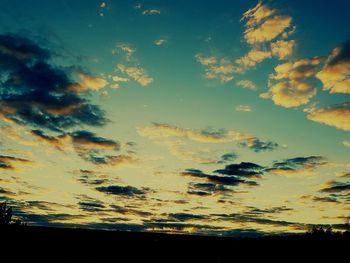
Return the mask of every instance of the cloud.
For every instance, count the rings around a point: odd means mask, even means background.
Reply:
[[[128,67],[122,64],[118,64],[117,67],[117,68],[120,72],[125,73],[130,77],[140,84],[142,86],[146,86],[152,83],[153,82],[153,78],[148,75],[145,71],[145,70],[139,67]]]
[[[323,89],[328,90],[332,93],[339,93],[350,94],[350,41],[347,41],[342,45],[333,49],[324,66],[322,70],[317,73],[316,77],[320,79],[323,84]]]
[[[144,211],[142,211],[127,207],[124,207],[116,205],[112,204],[114,205],[110,205],[110,207],[114,210],[112,211],[119,213],[117,214],[128,215],[134,215],[138,217],[147,217],[152,216],[152,213]]]
[[[276,84],[271,86],[269,91],[271,95],[271,97],[275,104],[287,108],[297,107],[308,103],[312,97],[316,96],[316,88],[312,85],[306,82],[302,82],[295,80],[280,82]]]
[[[81,83],[80,84],[88,89],[94,90],[97,91],[105,87],[108,83],[105,79],[92,76],[89,75],[84,73],[80,73],[79,76]]]
[[[293,175],[307,173],[311,173],[317,168],[328,163],[326,159],[324,157],[320,156],[310,156],[308,157],[297,157],[274,162],[271,168],[266,169],[266,171],[274,174],[281,175]]]
[[[236,176],[223,176],[206,174],[200,170],[194,169],[187,169],[183,172],[181,172],[181,175],[186,176],[190,176],[196,178],[201,178],[211,183],[219,185],[233,186],[237,186],[241,184],[246,184],[250,186],[254,186],[258,184],[257,183],[253,181],[248,181],[240,178]]]
[[[133,55],[136,51],[137,50],[130,45],[125,43],[123,43],[116,45],[116,46],[113,50],[112,48],[112,53],[113,55],[119,53],[119,54],[122,53],[125,57],[126,61],[130,61],[132,59]]]
[[[301,79],[312,77],[316,75],[318,73],[319,69],[319,65],[322,63],[323,59],[319,57],[312,57],[314,58],[306,59],[301,59],[293,62],[289,62],[282,64],[279,65],[275,67],[275,74],[270,75],[270,79],[279,80],[284,79],[288,79],[292,80]]]
[[[17,35],[6,34],[8,35],[0,35],[0,71],[3,77],[0,87],[0,116],[7,121],[22,125],[48,129],[54,131],[62,131],[79,125],[102,126],[107,123],[104,113],[98,106],[92,105],[88,99],[72,88],[80,85],[70,77],[70,69],[68,69],[54,65],[51,60],[55,52],[42,48],[33,41]]]
[[[199,151],[184,149],[185,143],[181,141],[167,141],[163,143],[166,144],[171,154],[178,158],[178,159],[186,161],[189,161],[202,164],[213,164],[217,163],[217,159],[213,157],[211,152],[205,151],[201,150]]]
[[[182,147],[187,143],[185,139],[201,143],[221,143],[236,142],[241,146],[258,152],[270,150],[271,151],[276,149],[280,146],[276,143],[271,141],[264,142],[252,135],[232,130],[228,131],[221,129],[214,129],[210,128],[201,130],[195,129],[182,128],[174,125],[162,123],[151,123],[153,124],[137,128],[137,131],[140,136],[155,140],[167,146],[168,146],[170,153],[182,160],[191,161],[198,163],[206,164],[225,163],[230,157],[233,161],[236,155],[233,153],[229,153],[226,155],[219,158],[209,154],[210,152],[204,150],[198,151],[190,150],[186,150]],[[226,160],[222,158],[227,158]]]
[[[257,164],[248,162],[242,162],[238,164],[234,164],[226,165],[224,169],[215,170],[214,172],[217,173],[224,175],[232,175],[240,177],[249,178],[258,178],[262,175],[263,175],[265,168]]]
[[[293,54],[294,46],[295,48],[296,42],[293,40],[286,41],[284,40],[278,40],[278,41],[271,43],[271,49],[272,55],[277,56],[280,60],[285,59],[289,57]]]
[[[82,169],[78,171],[75,171],[72,173],[77,174],[78,172],[79,176],[78,181],[85,185],[91,186],[95,186],[104,184],[109,182],[110,181],[106,178],[107,176],[94,171],[88,170],[84,170]]]
[[[245,147],[253,150],[256,152],[268,151],[272,151],[277,149],[281,147],[280,146],[278,143],[271,141],[263,141],[257,138],[250,138],[245,141],[238,144],[242,147]]]
[[[82,154],[81,157],[86,160],[93,163],[93,164],[101,166],[110,166],[114,167],[127,165],[131,165],[136,163],[139,162],[139,159],[132,155],[121,154],[119,155],[106,155],[100,156],[96,154],[94,153],[96,152],[90,152],[87,154]]]
[[[161,11],[158,9],[147,9],[143,11],[142,14],[145,15],[157,15],[161,14]]]
[[[345,178],[350,178],[350,172],[344,172],[337,174],[337,176]]]
[[[238,155],[236,153],[232,152],[224,154],[221,157],[219,162],[217,163],[224,163],[233,161],[237,159],[238,157]]]
[[[11,197],[15,197],[16,195],[17,194],[13,192],[8,190],[1,187],[0,188],[0,198],[1,200],[4,195],[6,198]],[[0,169],[2,169],[1,166],[1,160],[0,163]]]
[[[342,144],[347,147],[350,147],[350,141],[343,141]]]
[[[251,137],[251,135],[246,134],[234,131],[226,131],[221,129],[215,130],[201,130],[189,129],[178,127],[174,125],[162,123],[151,123],[153,124],[137,128],[137,131],[140,136],[147,137],[152,139],[177,137],[190,139],[194,141],[206,143],[220,143],[246,139]]]
[[[248,27],[252,27],[259,24],[265,19],[270,17],[276,13],[276,10],[272,9],[265,5],[261,2],[259,2],[255,7],[250,9],[243,14],[242,20],[246,19],[247,20],[246,25]]]
[[[293,62],[289,62],[279,65],[275,67],[275,73],[270,75],[270,80],[275,81],[277,80],[281,82],[270,84],[268,93],[263,97],[271,97],[275,104],[281,106],[288,108],[297,107],[308,103],[311,98],[315,96],[317,91],[315,86],[309,83],[307,79],[316,75],[318,71],[319,65],[322,61],[322,59],[318,57],[315,57],[310,59],[303,59]]]
[[[277,16],[268,17],[264,22],[260,22],[254,26],[250,26],[247,22],[247,28],[244,33],[244,37],[247,43],[251,44],[251,45],[270,41],[274,39],[278,36],[282,34],[285,30],[291,26],[292,17],[288,16],[283,16],[275,15]]]
[[[251,82],[253,81],[247,80],[240,80],[242,81],[238,81],[236,84],[241,87],[247,89],[253,90],[257,90],[257,88],[255,84],[256,83]]]
[[[112,195],[126,196],[131,197],[139,196],[143,196],[147,193],[148,189],[147,188],[139,189],[135,187],[129,186],[109,185],[111,186],[105,186],[97,187],[96,190],[100,192]]]
[[[163,38],[159,38],[161,39],[156,39],[154,42],[155,45],[160,46],[165,44],[166,42],[167,44],[167,39]]]
[[[222,82],[226,82],[231,81],[234,77],[233,78],[233,73],[242,72],[242,70],[231,61],[225,58],[219,59],[214,56],[208,56],[206,57],[200,54],[198,54],[195,56],[198,62],[203,66],[204,66],[205,72],[205,78],[210,79],[218,79]]]
[[[119,150],[121,146],[120,143],[115,141],[96,136],[97,135],[93,133],[88,131],[76,131],[70,134],[72,141],[75,147],[89,148],[98,149],[106,149]]]
[[[32,164],[33,163],[29,160],[12,156],[0,155],[0,170],[15,170],[17,165],[30,164]]]
[[[171,221],[176,221],[183,222],[197,220],[204,220],[208,219],[208,216],[203,215],[199,215],[186,213],[171,213],[169,214],[168,215],[168,220]]]
[[[112,166],[114,167],[133,164],[139,161],[135,154],[131,153],[115,155],[115,154],[112,155],[106,152],[109,151],[117,152],[121,150],[122,146],[119,142],[101,137],[97,136],[96,134],[89,131],[83,130],[77,131],[70,133],[64,133],[60,135],[55,136],[51,136],[47,135],[42,131],[38,130],[32,130],[31,134],[36,137],[39,141],[44,142],[51,145],[59,150],[66,151],[70,145],[73,145],[74,149],[80,158],[84,160],[100,166]]]
[[[314,196],[312,199],[312,201],[316,202],[327,203],[339,203],[339,202],[336,198],[330,197],[322,197]]]
[[[128,78],[117,76],[112,76],[112,80],[115,82],[127,82],[130,80]]]
[[[189,184],[189,187],[187,193],[191,195],[205,196],[217,194],[224,194],[228,192],[232,192],[232,189],[230,189],[223,185],[212,183],[193,183],[193,182]]]
[[[332,105],[324,108],[314,108],[314,107],[304,110],[308,113],[307,118],[312,121],[335,127],[341,130],[350,131],[350,102],[345,102],[341,104]]]
[[[210,56],[206,57],[200,54],[198,54],[195,56],[198,62],[202,65],[206,66],[214,64],[218,63],[217,62],[217,58],[214,56]]]
[[[349,192],[350,194],[350,183],[346,183],[334,181],[330,181],[326,183],[325,183],[321,189],[320,188],[320,192],[333,193],[345,192]]]
[[[218,175],[207,174],[200,170],[196,169],[187,169],[180,175],[186,176],[190,176],[196,178],[202,178],[211,183],[219,185],[233,186],[237,186],[241,184],[245,184],[250,186],[254,186],[258,185],[255,181],[247,180],[245,178],[255,179],[259,178],[264,172],[264,167],[253,163],[245,162],[241,162],[243,163],[237,164],[226,165],[224,169],[215,170],[214,173],[220,174]]]
[[[105,205],[101,201],[86,197],[84,197],[79,203],[78,201],[79,209],[88,212],[100,212],[106,209]]]
[[[270,51],[266,51],[260,50],[254,48],[248,52],[248,54],[235,61],[238,65],[245,67],[243,68],[255,67],[256,65],[257,64],[268,58],[271,58],[272,56],[271,52]]]
[[[251,112],[252,110],[252,109],[251,105],[238,105],[235,109],[235,111],[240,112]]]
[[[51,145],[59,150],[64,151],[68,142],[70,142],[70,136],[66,134],[62,134],[57,136],[51,136],[47,135],[41,130],[31,130],[30,132],[32,136],[34,136],[38,141],[42,143],[46,143]]]

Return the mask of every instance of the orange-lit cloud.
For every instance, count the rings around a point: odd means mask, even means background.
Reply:
[[[350,131],[350,105],[349,101],[344,103],[330,106],[323,108],[311,108],[304,110],[308,113],[307,118],[310,120],[331,126],[336,127],[336,128],[341,130]]]
[[[301,106],[308,103],[310,99],[316,95],[316,88],[312,85],[308,83],[304,82],[300,82],[295,80],[280,82],[270,87],[270,91],[271,97],[275,104],[288,108]]]
[[[280,59],[285,59],[289,57],[293,54],[293,52],[296,42],[293,40],[286,41],[284,40],[278,40],[278,41],[271,43],[271,51],[273,55],[278,57]]]
[[[108,83],[105,79],[92,76],[84,73],[80,73],[79,76],[81,83],[80,84],[88,89],[95,90],[99,90],[105,87]]]
[[[326,62],[325,67],[324,65],[323,69],[315,76],[320,79],[323,84],[323,88],[330,91],[330,93],[341,93],[350,94],[350,57],[349,53],[350,47],[350,42],[346,42],[343,46],[335,48],[332,51]]]

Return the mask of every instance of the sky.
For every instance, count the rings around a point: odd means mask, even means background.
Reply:
[[[350,4],[347,0],[321,1],[263,1],[243,0],[197,1],[191,0],[143,1],[109,0],[42,1],[0,0],[0,199],[13,207],[15,215],[31,225],[77,227],[104,229],[232,236],[304,232],[313,224],[332,224],[336,229],[343,230],[350,213],[350,39],[348,11]]]

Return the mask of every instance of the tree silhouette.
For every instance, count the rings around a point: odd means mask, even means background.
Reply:
[[[12,217],[12,209],[11,207],[7,207],[7,203],[5,201],[4,203],[0,203],[0,226],[7,226],[11,223]]]

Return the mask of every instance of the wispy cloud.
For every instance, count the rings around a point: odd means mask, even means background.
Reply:
[[[252,109],[251,105],[238,105],[235,109],[235,111],[240,112],[251,112],[252,110]]]

